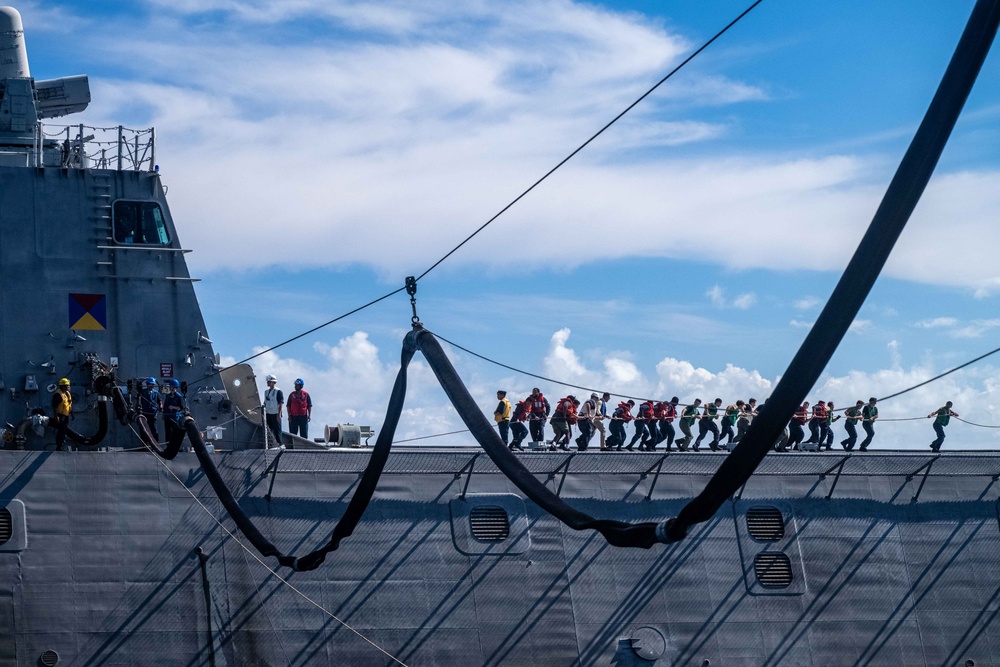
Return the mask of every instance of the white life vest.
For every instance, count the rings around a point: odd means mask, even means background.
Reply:
[[[267,414],[278,414],[280,404],[278,398],[279,389],[275,388],[270,388],[265,391],[264,398],[265,409]]]

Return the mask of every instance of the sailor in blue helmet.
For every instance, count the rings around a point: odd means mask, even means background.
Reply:
[[[186,403],[184,395],[180,392],[180,384],[178,380],[172,378],[166,382],[165,388],[166,394],[162,400],[163,419],[165,427],[165,435],[168,442],[171,441],[176,432],[182,430],[180,424],[182,418],[186,410]]]
[[[159,441],[158,433],[156,423],[156,415],[161,411],[162,407],[161,396],[158,390],[156,381],[154,377],[149,377],[144,380],[143,386],[140,390],[139,395],[138,406],[140,414],[144,417],[150,432],[155,441]]]
[[[289,394],[287,402],[287,407],[289,426],[289,432],[294,435],[298,434],[304,438],[308,438],[308,424],[311,419],[312,401],[308,393],[303,390],[304,382],[301,378],[297,378],[294,383],[294,391]]]

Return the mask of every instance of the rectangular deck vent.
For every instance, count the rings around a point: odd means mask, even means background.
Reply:
[[[799,536],[794,507],[788,502],[769,499],[733,500],[732,507],[744,581],[749,595],[780,596],[792,596],[803,595],[807,590],[808,576],[798,540]]]
[[[764,588],[786,588],[790,586],[793,580],[791,564],[790,560],[786,554],[779,552],[763,552],[756,555],[754,559],[754,570],[758,581]]]
[[[4,544],[10,540],[13,534],[13,518],[9,510],[5,507],[0,507],[0,545]]]
[[[755,506],[747,509],[746,514],[747,529],[751,537],[755,540],[765,542],[771,542],[783,539],[785,535],[785,522],[782,513],[778,508],[771,506]]]
[[[18,552],[27,548],[27,538],[24,505],[22,501],[15,499],[6,500],[0,499],[0,552]]]
[[[469,555],[518,556],[527,552],[531,544],[526,510],[523,499],[515,494],[503,493],[483,493],[454,497],[449,504],[453,539],[456,549],[463,554]]]
[[[472,507],[469,515],[470,527],[473,535],[477,540],[496,542],[505,541],[510,535],[510,522],[507,512],[502,506],[487,506]]]

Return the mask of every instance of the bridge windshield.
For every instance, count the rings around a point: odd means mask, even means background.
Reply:
[[[168,245],[170,241],[161,209],[156,202],[150,202],[119,200],[114,203],[113,216],[114,242],[121,244]]]

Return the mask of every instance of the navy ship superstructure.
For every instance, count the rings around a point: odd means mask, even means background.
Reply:
[[[114,374],[133,397],[142,378],[152,376],[162,383],[172,378],[191,386],[188,397],[192,414],[229,450],[248,446],[260,422],[257,389],[249,367],[233,368],[220,377],[218,359],[204,323],[184,257],[190,250],[182,247],[170,213],[155,160],[155,131],[44,124],[44,119],[84,110],[90,99],[87,76],[75,76],[40,82],[30,77],[19,16],[8,7],[0,15],[5,42],[0,48],[0,249],[4,286],[0,308],[0,384],[5,395],[0,420],[8,424],[4,437],[30,449],[52,444],[52,433],[24,423],[36,413],[48,410],[58,378],[70,379],[74,398],[72,430],[85,436],[98,432],[100,396],[94,387],[95,364]],[[134,447],[138,445],[130,430],[111,428],[93,447]],[[227,392],[225,380],[235,383]]]

